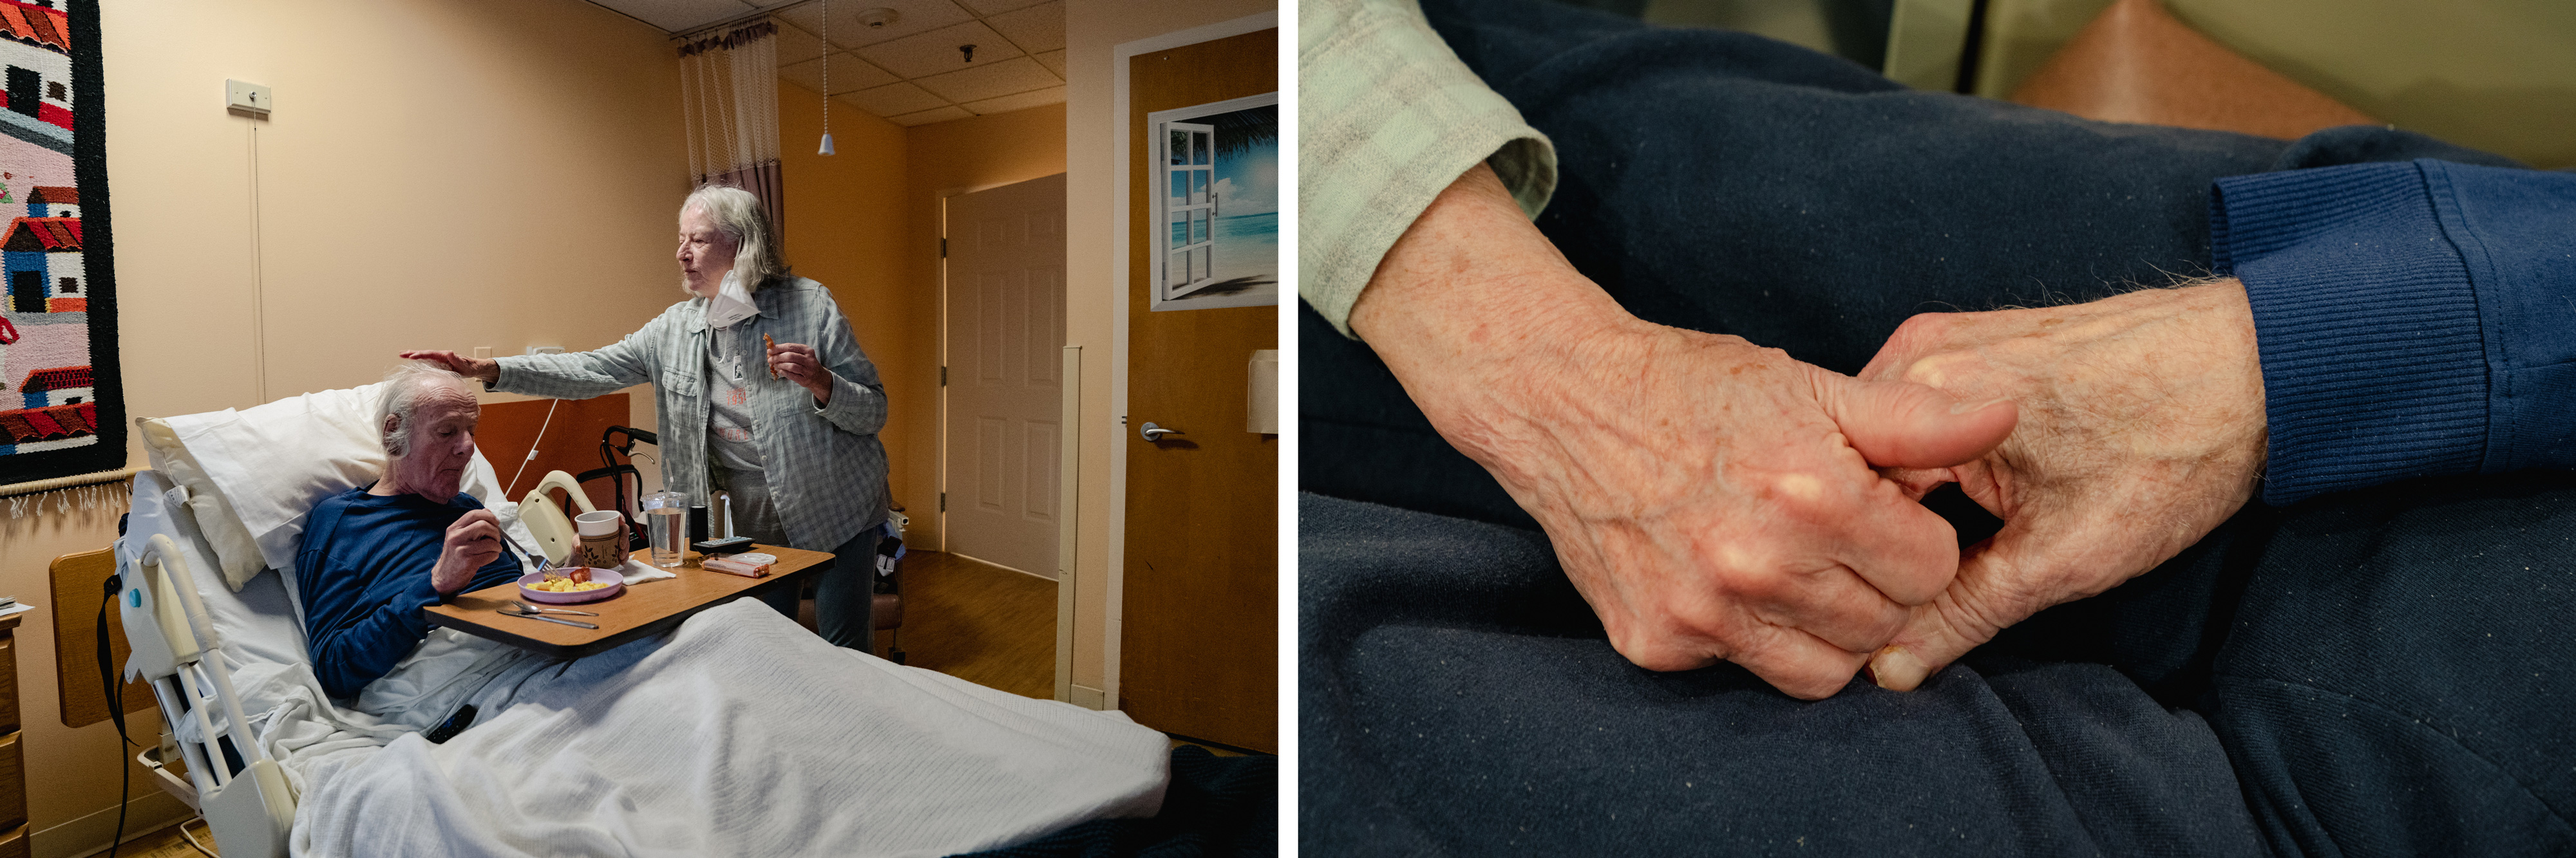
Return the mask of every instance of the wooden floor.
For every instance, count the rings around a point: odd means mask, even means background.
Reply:
[[[891,658],[895,643],[905,652],[907,665],[938,671],[988,687],[1035,698],[1052,699],[1054,691],[1054,655],[1057,588],[1053,581],[960,556],[915,549],[903,559],[904,622],[900,630],[877,632],[876,655]],[[812,601],[805,601],[799,621],[812,628]]]
[[[117,851],[118,858],[199,858],[200,853],[183,841],[180,832],[183,825],[192,837],[209,852],[217,852],[213,839],[205,824],[193,818],[185,822],[145,834],[130,836]],[[108,852],[103,847],[91,854],[104,857]]]

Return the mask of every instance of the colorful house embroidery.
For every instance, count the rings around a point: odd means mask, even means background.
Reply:
[[[31,372],[22,382],[20,392],[27,407],[0,412],[0,447],[73,439],[96,434],[96,405],[94,400],[92,368],[87,366],[42,369]],[[12,452],[27,452],[23,447]]]
[[[24,217],[14,219],[0,238],[0,271],[5,271],[8,311],[20,313],[86,312],[85,272],[81,243],[81,220],[73,217]]]
[[[63,217],[76,218],[80,217],[77,189],[69,186],[38,186],[31,191],[25,201],[28,208],[27,215],[34,217]]]
[[[68,24],[62,11],[25,3],[0,1],[0,87],[5,87],[5,103],[0,105],[0,133],[70,155],[74,117]]]
[[[94,397],[91,366],[79,366],[42,369],[30,372],[20,386],[24,408],[41,408],[64,405],[75,405],[91,401]]]

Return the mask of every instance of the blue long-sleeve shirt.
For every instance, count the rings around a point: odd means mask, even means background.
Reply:
[[[306,616],[307,639],[320,684],[335,698],[353,697],[367,684],[384,675],[423,640],[428,630],[423,608],[447,600],[432,587],[432,575],[448,528],[468,512],[484,507],[475,497],[461,493],[441,505],[416,495],[374,496],[361,486],[318,503],[308,518],[297,558],[297,574]],[[524,573],[516,552],[504,541],[502,556],[477,570],[464,592],[508,582]]]
[[[2269,447],[2264,499],[2275,504],[2418,476],[2500,473],[2531,468],[2576,469],[2576,174],[2472,166],[2430,159],[2288,171],[2220,179],[2212,200],[2213,268],[2242,280],[2252,304],[2266,389]]]

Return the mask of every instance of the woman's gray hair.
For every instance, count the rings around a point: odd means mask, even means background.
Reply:
[[[775,231],[759,198],[745,189],[724,185],[704,185],[689,194],[679,211],[683,217],[693,207],[705,213],[716,228],[734,241],[736,247],[733,268],[740,273],[746,291],[756,290],[774,280],[790,275],[790,267],[784,257]]]
[[[375,425],[388,456],[398,458],[405,455],[414,424],[413,413],[421,396],[435,385],[452,385],[471,394],[467,377],[443,367],[423,361],[406,361],[396,364],[385,376],[386,386],[375,413]],[[385,427],[389,421],[394,424],[389,430]]]

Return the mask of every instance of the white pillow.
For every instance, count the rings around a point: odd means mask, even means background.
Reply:
[[[193,485],[177,456],[155,458],[156,469],[167,465],[182,485],[191,488],[191,510],[219,556],[228,583],[236,590],[262,569],[292,570],[308,512],[321,501],[346,490],[375,482],[387,462],[373,418],[384,383],[310,393],[251,408],[164,418],[158,423],[194,463],[211,492]],[[535,541],[518,521],[516,506],[500,498],[495,470],[477,450],[462,487],[497,513],[507,534],[524,550]],[[224,526],[208,522],[226,513],[235,534],[217,535]],[[201,493],[215,496],[212,505],[197,502]],[[147,447],[156,430],[147,426]]]
[[[257,546],[221,492],[163,419],[142,417],[136,421],[147,450],[151,468],[187,490],[187,506],[200,524],[199,531],[214,554],[215,565],[208,567],[237,592],[255,575],[267,568]]]

